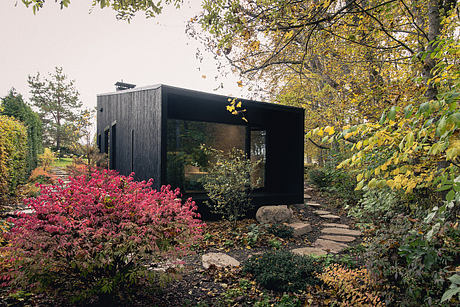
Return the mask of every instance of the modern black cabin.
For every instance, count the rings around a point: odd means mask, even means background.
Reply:
[[[153,178],[157,189],[160,185],[169,184],[174,188],[179,187],[184,196],[191,197],[199,203],[207,198],[198,179],[205,173],[203,166],[206,161],[200,149],[200,143],[223,150],[228,150],[234,147],[244,150],[252,160],[262,160],[254,176],[258,184],[253,187],[253,203],[258,205],[303,203],[304,109],[242,99],[238,99],[246,111],[245,116],[247,122],[227,111],[228,97],[163,85],[147,86],[97,95],[97,139],[100,150],[109,154],[110,167],[125,175],[135,172],[136,179],[145,180]]]

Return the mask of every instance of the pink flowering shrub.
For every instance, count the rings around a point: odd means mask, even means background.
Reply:
[[[80,176],[73,178],[66,186],[60,181],[56,186],[40,186],[41,192],[37,198],[29,198],[24,202],[36,212],[9,220],[15,225],[8,234],[14,258],[18,259],[15,280],[21,286],[61,296],[71,296],[73,300],[86,301],[93,298],[113,298],[136,285],[151,285],[152,278],[158,280],[158,276],[148,266],[163,261],[171,261],[189,252],[189,247],[197,241],[204,225],[199,219],[194,202],[189,199],[181,203],[179,190],[171,191],[169,186],[163,186],[159,192],[151,188],[152,182],[138,182],[133,180],[132,176],[127,177],[119,175],[113,171],[94,171],[89,177]]]

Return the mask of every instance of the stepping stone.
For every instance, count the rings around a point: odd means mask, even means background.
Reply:
[[[316,210],[313,212],[319,215],[330,215],[331,213],[329,211],[321,210]]]
[[[311,207],[321,207],[321,204],[313,202],[308,202],[305,204]]]
[[[332,223],[326,223],[322,224],[322,226],[327,227],[334,227],[345,228],[349,228],[349,226],[344,224]]]
[[[351,242],[355,240],[355,237],[348,236],[334,235],[324,235],[319,238],[320,239],[329,240],[339,242]]]
[[[327,251],[329,251],[333,253],[337,253],[348,247],[348,245],[344,243],[335,242],[335,241],[321,239],[317,239],[314,244],[314,247],[323,249]]]
[[[308,194],[304,194],[304,199],[306,200],[310,200],[311,198],[312,197]]]
[[[299,248],[291,250],[292,253],[297,254],[302,256],[311,255],[317,256],[326,255],[327,253],[324,249],[313,247],[306,247],[302,248]]]
[[[207,253],[202,256],[202,264],[205,269],[208,269],[211,265],[215,265],[217,267],[223,267],[232,266],[236,267],[240,265],[240,262],[238,261],[234,258],[224,253]]]
[[[340,219],[340,217],[336,215],[328,214],[324,215],[320,215],[321,218],[327,219],[336,220]]]
[[[322,233],[327,234],[343,235],[360,236],[361,234],[361,232],[356,230],[352,230],[343,228],[325,228],[321,230]]]
[[[301,237],[301,236],[306,234],[312,230],[310,224],[302,222],[295,222],[297,223],[285,224],[288,226],[292,228],[293,230],[293,236],[296,237]]]
[[[314,189],[310,187],[305,187],[304,190],[306,193],[313,191]]]

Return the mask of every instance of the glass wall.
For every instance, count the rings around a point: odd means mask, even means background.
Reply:
[[[200,148],[202,144],[206,146],[221,150],[228,153],[233,147],[244,151],[249,155],[252,162],[257,162],[255,170],[251,175],[251,188],[258,189],[265,187],[266,143],[266,131],[258,129],[251,129],[249,134],[246,132],[248,128],[244,126],[205,122],[192,121],[172,119],[168,119],[167,130],[167,159],[166,182],[174,188],[178,187],[184,192],[188,193],[199,192],[203,192],[203,186],[198,180],[206,174],[206,169],[209,163],[208,158]],[[245,148],[247,143],[249,148]]]
[[[250,137],[250,158],[252,162],[257,163],[254,171],[251,175],[251,186],[253,189],[262,188],[265,186],[265,176],[266,154],[266,130],[251,130]]]
[[[202,192],[203,190],[199,178],[206,174],[206,168],[208,164],[207,158],[200,148],[201,144],[225,151],[235,148],[245,151],[246,133],[246,127],[237,125],[203,122],[169,119],[167,126],[167,161],[166,182],[174,188],[178,187],[185,192]]]

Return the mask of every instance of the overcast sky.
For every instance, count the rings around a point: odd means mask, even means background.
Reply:
[[[200,0],[192,0],[180,10],[172,8],[167,9],[156,19],[146,19],[141,13],[130,23],[116,20],[114,11],[107,9],[101,10],[97,8],[89,15],[91,0],[72,1],[69,8],[62,10],[52,1],[47,1],[46,6],[35,15],[18,0],[1,0],[0,7],[0,97],[7,95],[9,89],[13,87],[28,99],[29,95],[27,76],[39,72],[43,75],[53,71],[55,66],[62,66],[66,74],[75,81],[83,102],[87,106],[96,106],[96,94],[114,91],[114,83],[121,80],[141,86],[161,83],[186,88],[211,92],[223,81],[224,88],[213,92],[230,96],[244,96],[243,90],[236,85],[237,77],[217,81],[213,78],[217,73],[216,64],[209,54],[202,64],[194,57],[199,44],[185,34],[185,23],[198,12]]]

